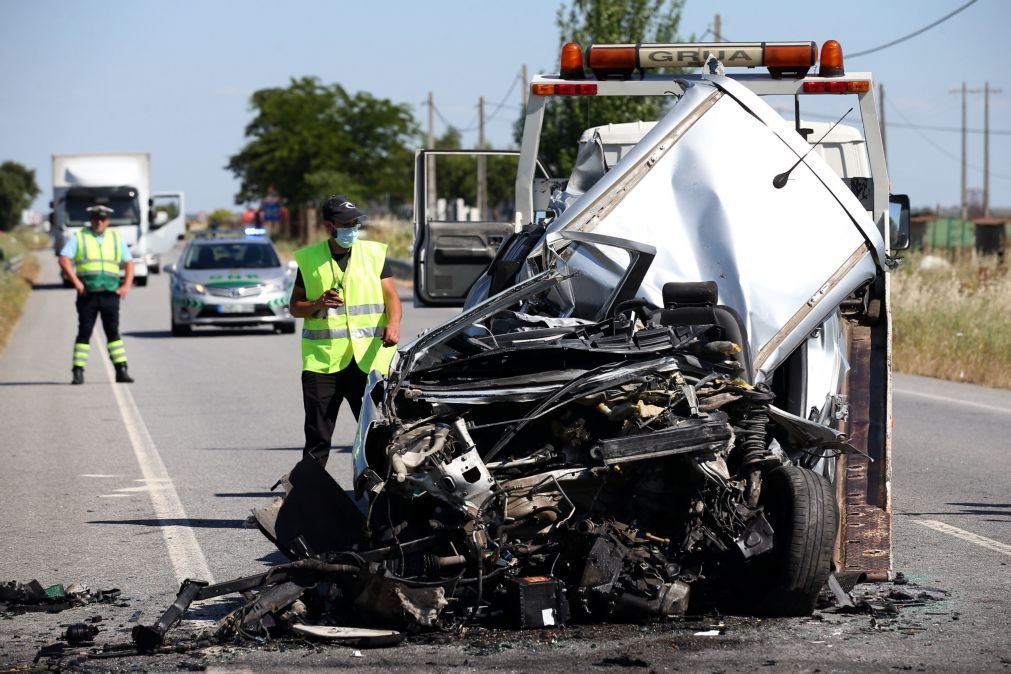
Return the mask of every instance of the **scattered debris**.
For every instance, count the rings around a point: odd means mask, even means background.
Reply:
[[[694,636],[699,636],[708,637],[719,636],[723,633],[718,629],[712,629],[710,630],[700,631],[694,633]]]
[[[33,579],[27,583],[12,581],[0,583],[0,613],[9,613],[14,614],[30,612],[44,612],[55,613],[71,608],[93,603],[116,603],[120,598],[120,589],[113,589],[93,592],[86,585],[75,583],[66,585],[59,583],[44,588],[38,580]]]
[[[623,654],[619,656],[604,658],[593,666],[606,667],[629,667],[644,668],[649,667],[649,663],[639,658],[633,657],[627,654]]]
[[[65,633],[65,639],[71,645],[78,645],[84,643],[88,643],[92,642],[99,632],[99,628],[83,623],[69,625]]]

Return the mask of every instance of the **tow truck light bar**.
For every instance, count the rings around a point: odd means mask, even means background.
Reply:
[[[854,81],[835,81],[831,82],[819,81],[807,81],[803,83],[803,91],[806,93],[828,93],[835,94],[858,93],[865,93],[870,91],[870,80],[856,80]]]
[[[724,43],[713,43],[592,45],[586,50],[585,63],[598,79],[627,78],[636,70],[679,67],[701,67],[709,55],[713,54],[727,67],[768,67],[774,77],[792,76],[802,78],[817,61],[818,51],[815,42],[752,42]],[[576,43],[569,43],[563,49],[563,58],[568,54],[562,73],[563,78],[582,79],[583,75],[573,62],[571,54]]]
[[[565,43],[561,51],[560,78],[574,83],[533,83],[530,93],[541,96],[564,95],[598,95],[598,84],[574,81],[587,79],[587,68],[597,80],[628,79],[634,71],[652,68],[701,67],[710,54],[716,55],[726,67],[767,67],[774,78],[793,77],[802,80],[814,65],[820,62],[819,78],[837,78],[845,76],[842,48],[835,39],[824,42],[819,56],[816,42],[761,42],[592,45],[584,52],[576,42]],[[806,81],[803,85],[804,93],[865,93],[871,90],[871,81],[841,82]]]

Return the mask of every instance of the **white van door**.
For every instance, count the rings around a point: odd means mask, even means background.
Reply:
[[[159,256],[167,254],[185,234],[185,205],[184,192],[160,192],[152,195],[149,219],[149,230],[147,234],[147,250],[150,255]]]
[[[502,242],[516,231],[515,215],[515,189],[519,152],[490,150],[420,150],[416,153],[414,211],[414,280],[415,302],[422,306],[463,306],[469,289],[494,259]]]

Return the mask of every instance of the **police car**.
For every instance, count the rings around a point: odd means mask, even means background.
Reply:
[[[263,230],[250,228],[242,231],[210,231],[190,240],[181,255],[178,264],[167,265],[164,270],[172,275],[171,292],[171,323],[173,335],[181,336],[190,334],[194,326],[237,327],[267,325],[282,333],[295,333],[295,319],[290,315],[288,305],[292,288],[295,263],[283,264],[274,246]]]

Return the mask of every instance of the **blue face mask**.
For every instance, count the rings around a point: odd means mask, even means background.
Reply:
[[[334,238],[338,245],[344,248],[351,248],[357,240],[359,235],[359,230],[356,228],[337,228],[335,231]]]

